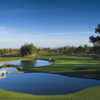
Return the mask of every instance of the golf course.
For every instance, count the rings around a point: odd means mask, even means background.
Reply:
[[[36,56],[35,59],[43,59],[47,60],[51,58],[53,60],[53,64],[42,67],[38,67],[32,68],[34,67],[29,67],[27,66],[26,70],[28,70],[28,72],[31,72],[36,73],[34,72],[50,73],[57,74],[71,77],[75,77],[86,78],[98,80],[100,79],[100,63],[99,59],[97,60],[96,60],[92,57],[85,56],[69,55],[60,55],[44,54],[40,54]],[[100,90],[100,86],[94,86],[96,87],[87,88],[80,91],[68,94],[60,95],[34,95],[21,93],[15,92],[17,93],[9,91],[0,89],[0,100],[19,100],[34,100],[32,99],[39,100],[71,100],[99,100],[100,96],[99,94]],[[2,61],[6,61],[27,59],[31,60],[35,58],[33,57],[15,57],[1,57],[0,60]]]
[[[0,100],[100,100],[100,0],[0,0]]]

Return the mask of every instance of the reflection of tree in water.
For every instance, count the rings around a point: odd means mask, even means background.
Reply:
[[[35,64],[35,60],[24,60],[22,61],[21,62],[21,66],[17,69],[25,72],[27,72],[33,71],[33,69]],[[20,67],[21,67],[21,68],[20,69]]]
[[[35,61],[31,60],[33,61],[26,60],[25,61],[21,61],[21,66],[27,67],[28,66],[33,66],[34,68]]]

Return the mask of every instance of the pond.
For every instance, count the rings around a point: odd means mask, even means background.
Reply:
[[[1,62],[0,65],[1,66],[5,64],[12,64],[22,66],[30,66],[30,65],[34,67],[42,67],[53,64],[53,61],[43,60],[38,60],[40,59],[34,61],[24,60],[20,61],[22,60],[15,61]]]
[[[0,80],[0,88],[3,89],[10,91],[26,93],[31,94],[36,94],[43,95],[50,94],[48,95],[61,94],[66,94],[74,92],[79,91],[86,88],[98,85],[100,85],[100,81],[98,80],[86,79],[78,78],[74,78],[60,75],[44,73],[25,73],[23,74],[7,74],[6,78]]]

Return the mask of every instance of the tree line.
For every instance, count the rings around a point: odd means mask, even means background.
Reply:
[[[0,49],[0,56],[2,56],[12,54],[12,55],[20,53],[19,52],[19,50],[17,49],[7,48],[3,48],[5,49]]]
[[[81,54],[85,55],[94,54],[93,48],[89,46],[85,45],[84,46],[80,46],[76,47],[72,46],[73,47],[67,47],[53,48],[54,49],[48,48],[40,48],[38,49],[38,53],[45,53],[43,54],[47,53],[58,54],[72,54],[70,55],[75,54]]]
[[[93,35],[89,37],[90,42],[94,43],[93,44],[93,47],[91,47],[87,45],[81,46],[81,45],[77,47],[71,46],[73,47],[67,47],[53,48],[37,48],[33,45],[35,44],[30,43],[32,44],[26,44],[22,45],[20,49],[13,49],[9,48],[11,49],[6,48],[4,49],[0,49],[0,56],[2,56],[12,54],[19,54],[21,56],[28,56],[32,55],[31,56],[38,53],[44,54],[42,53],[47,54],[47,53],[58,54],[72,54],[87,55],[94,55],[94,54],[98,56],[99,55],[100,57],[100,23],[95,30],[96,35]]]

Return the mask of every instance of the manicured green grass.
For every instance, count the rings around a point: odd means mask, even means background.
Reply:
[[[4,90],[0,90],[0,100],[100,100],[100,86],[96,86],[98,87],[89,88],[79,92],[66,95],[44,95],[42,96],[38,95],[34,95],[19,93],[9,92]]]
[[[8,61],[17,60],[21,59],[21,57],[0,57],[0,62]]]
[[[40,72],[44,72],[53,73],[67,75],[71,76],[82,77],[91,78],[100,79],[100,60],[96,60],[91,57],[89,57],[83,56],[85,57],[79,56],[75,56],[59,55],[38,55],[37,58],[42,59],[47,59],[51,58],[55,60],[54,64],[53,64],[49,66],[37,68],[34,68],[34,71]]]
[[[19,60],[31,60],[35,58],[35,57],[28,56],[30,57],[27,56],[25,57],[0,57],[0,62],[12,61]]]

